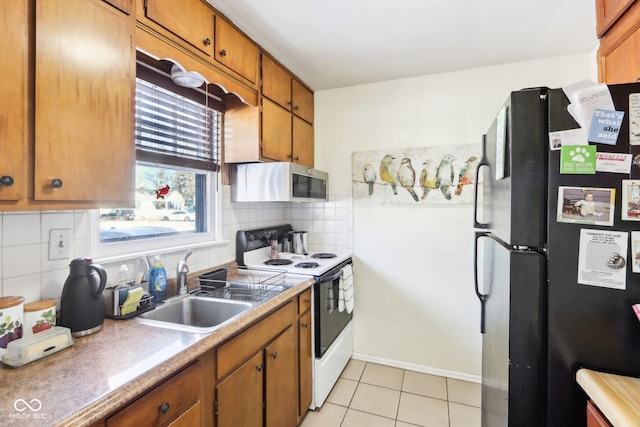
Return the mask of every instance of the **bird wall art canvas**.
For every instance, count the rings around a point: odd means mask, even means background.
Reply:
[[[461,144],[459,145],[436,146],[356,152],[352,153],[352,168],[353,196],[355,201],[374,204],[405,204],[418,205],[441,204],[467,204],[473,202],[477,166],[481,158],[481,144]]]

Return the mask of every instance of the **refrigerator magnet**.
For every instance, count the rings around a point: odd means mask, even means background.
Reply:
[[[594,111],[589,130],[589,135],[588,140],[591,142],[610,145],[616,145],[624,116],[624,111],[606,110],[596,108]]]
[[[630,261],[632,268],[632,273],[640,273],[640,231],[631,231],[631,253],[632,257]]]
[[[588,285],[624,290],[626,286],[626,263],[625,258],[627,254],[628,236],[627,232],[586,229],[581,229],[578,263],[578,283]]]
[[[614,221],[615,195],[615,189],[611,188],[566,187],[558,186],[557,222],[575,223],[608,226],[612,226]]]
[[[596,174],[596,145],[588,145],[586,146],[562,146],[561,149],[560,174]]]
[[[622,202],[621,219],[628,221],[640,221],[640,180],[622,180]]]
[[[629,145],[640,145],[640,93],[633,93],[629,95]]]

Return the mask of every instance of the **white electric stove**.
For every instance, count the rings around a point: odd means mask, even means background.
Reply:
[[[236,260],[239,265],[251,268],[270,269],[277,271],[285,271],[288,277],[296,275],[312,276],[316,279],[312,289],[312,318],[314,363],[313,368],[313,401],[310,409],[320,408],[351,357],[353,348],[352,327],[351,328],[352,313],[338,310],[339,285],[343,267],[352,264],[351,254],[340,254],[325,252],[318,252],[306,254],[296,254],[279,252],[277,258],[271,259],[270,241],[276,234],[280,244],[292,229],[290,224],[259,229],[238,231],[236,238]]]

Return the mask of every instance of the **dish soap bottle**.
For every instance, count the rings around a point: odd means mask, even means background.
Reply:
[[[157,254],[153,259],[151,268],[149,274],[149,292],[156,302],[167,300],[167,277],[162,260]]]

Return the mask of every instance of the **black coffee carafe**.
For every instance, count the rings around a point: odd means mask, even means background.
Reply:
[[[92,263],[91,258],[78,258],[73,260],[70,265],[70,273],[64,284],[61,299],[60,325],[71,329],[72,336],[79,337],[91,334],[102,329],[104,318],[104,297],[103,293],[107,280],[106,270],[100,265]]]

